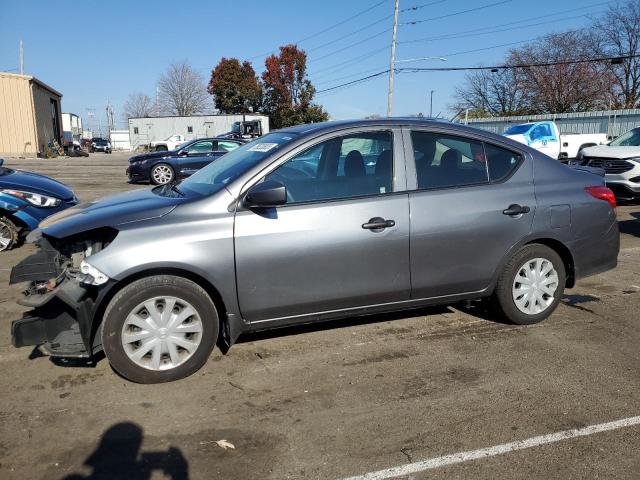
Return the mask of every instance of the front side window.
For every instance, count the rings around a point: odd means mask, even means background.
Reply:
[[[487,183],[489,179],[485,152],[482,142],[444,134],[418,131],[412,131],[411,135],[414,151],[418,184],[418,189],[425,189],[442,188]]]
[[[200,141],[202,142],[197,142],[191,145],[186,149],[189,154],[208,153],[213,151],[213,141]]]
[[[622,135],[616,139],[609,143],[610,146],[640,146],[640,128],[636,128]]]
[[[265,177],[265,180],[274,180],[286,186],[288,197],[287,204],[385,194],[392,191],[393,176],[392,133],[387,131],[354,134],[333,138],[313,146],[292,158]]]

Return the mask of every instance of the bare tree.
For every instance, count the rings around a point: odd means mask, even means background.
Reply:
[[[497,71],[478,70],[471,73],[466,76],[464,85],[456,88],[454,93],[455,103],[451,107],[452,111],[470,110],[471,116],[503,116],[525,114],[529,112],[529,99],[523,86],[521,77],[513,69],[501,69]]]
[[[640,0],[628,0],[624,3],[611,5],[604,16],[594,19],[592,30],[596,36],[598,53],[603,56],[629,57],[640,54]],[[620,108],[634,108],[640,105],[640,58],[624,58],[621,63],[610,63],[605,66],[614,80],[614,85],[612,99],[612,106]]]
[[[192,68],[188,62],[184,61],[171,64],[167,70],[159,79],[158,85],[161,104],[164,112],[175,115],[186,116],[204,112],[209,105],[209,98],[206,85],[202,76]]]
[[[521,85],[530,97],[532,113],[558,113],[588,110],[607,106],[610,95],[612,79],[602,64],[596,62],[570,63],[575,60],[593,58],[593,39],[590,34],[581,32],[568,32],[560,34],[550,34],[539,40],[512,51],[509,61],[513,64],[526,65],[544,63],[558,63],[553,65],[537,66],[516,69]]]
[[[123,106],[123,116],[127,123],[129,118],[142,117],[147,117],[152,115],[154,110],[154,106],[150,97],[142,93],[131,93]]]

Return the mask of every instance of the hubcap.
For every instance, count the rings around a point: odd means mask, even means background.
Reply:
[[[202,339],[203,327],[200,317],[194,307],[184,300],[174,297],[155,297],[137,305],[129,314],[124,323],[122,331],[122,346],[129,359],[141,367],[152,370],[167,370],[175,368],[189,359],[196,351]]]
[[[170,167],[163,165],[161,165],[154,168],[153,173],[153,177],[155,181],[159,184],[164,184],[169,183],[172,179],[173,173]]]
[[[513,284],[512,293],[514,302],[518,309],[525,314],[532,315],[538,314],[544,311],[553,303],[555,293],[558,287],[558,275],[551,261],[543,258],[536,258],[526,262],[521,266],[516,275]]]
[[[0,251],[6,250],[10,245],[12,241],[12,233],[8,225],[0,221]]]

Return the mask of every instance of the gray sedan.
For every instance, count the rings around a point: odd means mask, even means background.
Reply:
[[[11,282],[28,282],[22,303],[33,307],[31,314],[12,324],[14,346],[38,345],[50,355],[87,357],[103,350],[116,371],[132,381],[148,383],[174,380],[192,374],[204,364],[217,342],[226,351],[243,332],[476,299],[487,299],[496,316],[518,324],[533,324],[548,317],[577,279],[616,267],[619,240],[614,196],[601,177],[583,169],[573,169],[510,139],[464,126],[413,119],[385,119],[304,125],[273,132],[238,148],[177,184],[130,192],[69,209],[46,220],[30,239],[39,245],[39,251],[12,269]]]

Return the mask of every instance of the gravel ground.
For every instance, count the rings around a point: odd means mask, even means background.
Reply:
[[[203,369],[194,376],[176,383],[148,386],[131,384],[115,374],[104,359],[94,364],[56,362],[10,346],[10,322],[24,311],[15,302],[20,289],[7,284],[10,267],[33,251],[30,245],[0,255],[0,391],[0,479],[118,478],[267,479],[337,479],[458,452],[473,450],[564,430],[640,415],[640,205],[631,203],[617,209],[623,237],[618,269],[582,281],[567,294],[557,312],[543,324],[522,327],[500,324],[483,312],[455,305],[395,314],[351,319],[244,336],[224,357],[217,349]],[[640,426],[629,427],[418,473],[403,478],[637,478],[640,467]],[[74,159],[8,160],[7,165],[44,173],[72,186],[83,201],[134,188],[149,188],[125,183],[126,154],[113,153]],[[236,448],[224,447],[224,439]]]

